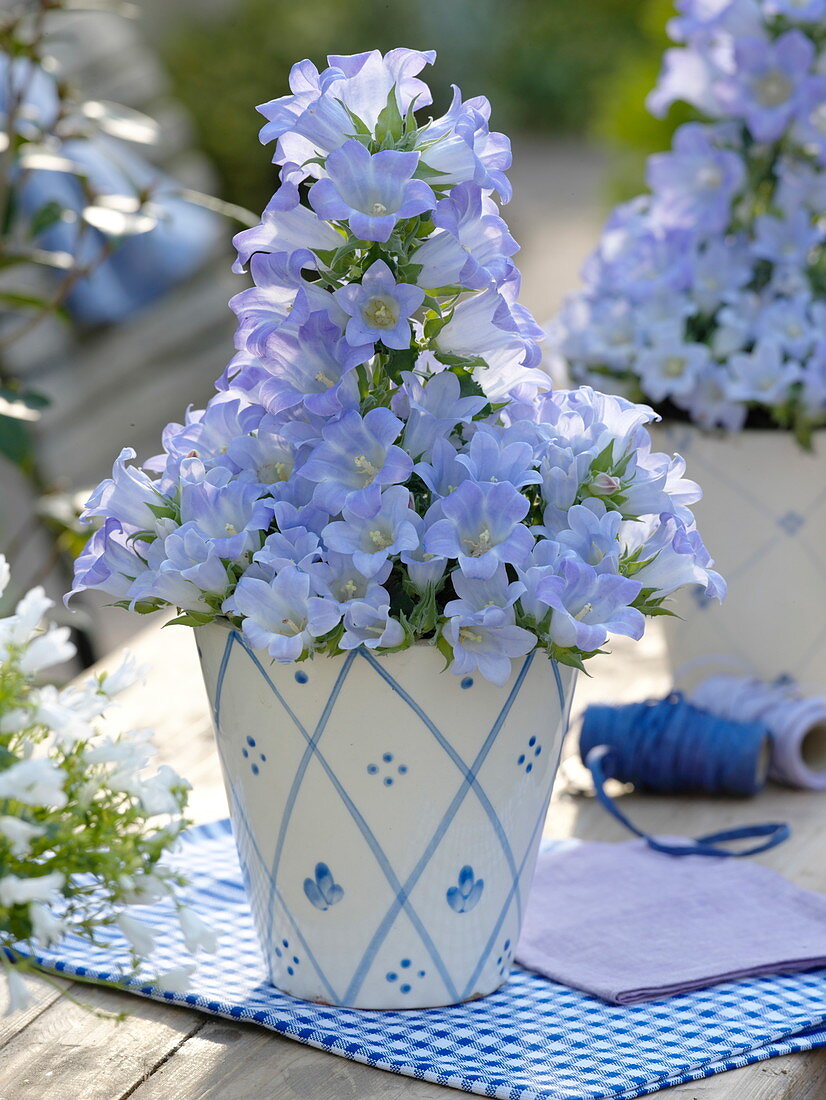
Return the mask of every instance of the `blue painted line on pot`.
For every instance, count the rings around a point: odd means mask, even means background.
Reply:
[[[345,681],[354,657],[353,651],[346,657],[314,731],[311,737],[270,679],[253,650],[241,639],[240,643],[249,658],[254,664],[299,730],[308,742],[298,766],[289,791],[281,821],[270,873],[271,888],[269,922],[271,936],[273,926],[272,901],[288,826],[291,819],[297,797],[307,768],[316,750],[317,745],[326,727],[331,712]],[[270,941],[269,948],[273,947]]]
[[[341,798],[372,852],[396,897],[396,902],[404,909],[423,942],[440,974],[451,997],[458,1000],[458,994],[447,969],[429,933],[410,902],[377,839],[345,790],[316,743],[313,747],[314,754]],[[302,736],[309,742],[311,738],[302,724],[286,703],[253,652],[239,639],[241,645],[295,724]],[[351,666],[354,657],[358,650],[353,650],[345,660],[346,667],[340,674],[333,691],[337,695]],[[349,988],[342,999],[336,999],[337,1004],[354,1000]],[[325,708],[332,710],[332,699]],[[272,875],[271,880],[275,889],[275,879]]]
[[[340,1000],[304,938],[283,897],[277,889],[275,882],[268,870],[244,811],[230,783],[230,790],[236,809],[237,818],[244,824],[251,845],[265,875],[269,878],[271,889],[268,923],[270,949],[274,923],[273,916],[273,898],[277,898],[283,910],[293,927],[304,949],[333,1003],[342,1004]],[[249,651],[237,631],[231,630],[226,643],[217,680],[214,719],[216,730],[216,742],[224,773],[228,777],[231,773],[227,768],[223,753],[222,736],[220,730],[220,709],[224,682],[233,646],[237,644],[249,656]]]
[[[348,1002],[354,1000],[379,948],[384,941],[398,914],[400,905],[406,900],[426,868],[462,804],[490,750],[520,690],[534,657],[533,651],[525,659],[503,706],[489,733],[426,848],[404,885],[404,893],[397,896],[367,949],[360,965],[345,995]],[[390,686],[401,695],[402,690],[392,677],[379,667],[379,671],[392,682]],[[375,669],[377,663],[376,659],[362,650],[362,654]],[[513,880],[512,888],[519,891],[518,874]],[[416,714],[423,713],[416,703]]]
[[[492,804],[483,789],[462,758],[441,731],[424,711],[421,707],[369,651],[361,650],[361,654],[378,674],[391,688],[414,712],[424,724],[447,754],[463,776],[470,780],[475,794],[495,832],[509,866],[512,875],[516,874],[516,862],[507,833]],[[521,896],[518,901],[519,919],[521,923],[522,901]]]

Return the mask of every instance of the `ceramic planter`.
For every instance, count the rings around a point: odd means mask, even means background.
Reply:
[[[445,1005],[485,995],[508,979],[573,694],[574,673],[538,652],[516,663],[511,680],[501,689],[476,676],[460,678],[442,671],[444,660],[434,647],[422,644],[383,658],[361,649],[345,656],[321,657],[296,665],[281,665],[247,648],[242,636],[218,623],[196,630],[242,867],[271,980],[281,990],[306,1000],[374,1009],[418,1008]]]
[[[706,599],[699,588],[680,595],[673,605],[684,621],[663,618],[672,668],[707,672],[718,658],[769,680],[786,673],[805,686],[826,689],[826,439],[816,437],[814,454],[802,451],[789,433],[777,431],[747,431],[729,436],[711,436],[685,424],[672,424],[660,429],[657,449],[680,452],[687,460],[689,475],[703,486],[703,500],[693,507],[703,537],[728,585],[728,597],[722,605]]]

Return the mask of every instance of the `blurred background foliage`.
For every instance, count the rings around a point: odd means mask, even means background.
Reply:
[[[374,0],[303,0],[299,5],[260,0],[239,0],[208,20],[179,19],[160,43],[176,94],[194,118],[200,145],[218,168],[224,198],[260,211],[274,190],[274,172],[264,159],[250,154],[262,120],[250,107],[285,93],[291,63],[307,56],[320,65],[327,54],[397,47],[437,48],[440,64],[427,76],[438,104],[450,100],[449,80],[456,80],[466,96],[484,93],[493,102],[495,126],[508,132],[593,137],[608,142],[618,150],[615,192],[632,193],[640,187],[644,153],[666,146],[674,121],[658,122],[646,114],[643,100],[654,84],[665,42],[665,23],[673,11],[672,0],[588,0],[578,3],[544,0]]]

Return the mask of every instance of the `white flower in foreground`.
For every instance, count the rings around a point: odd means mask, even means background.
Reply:
[[[20,708],[6,712],[0,719],[0,733],[7,734],[16,733],[25,729],[34,721],[32,712],[24,708]]]
[[[60,872],[53,872],[48,874],[30,878],[22,878],[12,874],[0,879],[0,904],[6,907],[37,901],[47,902],[55,900],[56,895],[65,883],[65,876]]]
[[[194,953],[201,949],[209,953],[214,953],[216,949],[216,932],[191,909],[187,907],[182,907],[179,912],[179,920],[187,950]]]
[[[53,914],[45,904],[32,903],[29,908],[29,912],[34,938],[42,947],[48,947],[62,939],[65,933],[65,923]]]
[[[10,966],[5,966],[4,971],[6,979],[8,1001],[3,1015],[9,1016],[25,1008],[30,1000],[29,992],[23,977],[18,970]]]
[[[61,808],[66,805],[67,799],[63,789],[66,775],[55,763],[45,759],[31,759],[19,761],[0,773],[0,798],[14,799],[32,806]]]
[[[61,663],[74,657],[76,652],[74,645],[70,642],[70,631],[68,627],[50,627],[48,631],[32,640],[20,660],[20,668],[25,673],[35,673],[47,668]]]
[[[155,946],[154,934],[148,925],[124,911],[117,918],[116,924],[136,953],[143,956],[151,954]]]
[[[188,789],[188,785],[169,765],[162,765],[154,775],[146,777],[136,774],[133,769],[119,768],[110,778],[110,785],[113,790],[120,790],[137,797],[140,801],[147,816],[177,813],[179,804],[175,789],[184,784]]]
[[[127,649],[123,654],[121,664],[112,671],[104,674],[99,681],[99,691],[110,699],[134,684],[145,680],[149,671],[148,666],[139,666],[133,653]]]
[[[150,904],[168,895],[169,891],[165,883],[156,876],[151,874],[147,874],[136,878],[129,876],[122,876],[119,883],[123,898],[126,904]]]
[[[42,587],[36,587],[23,596],[16,606],[14,615],[0,622],[0,642],[6,641],[16,645],[25,645],[37,628],[46,612],[53,606],[53,601],[46,596]]]
[[[0,555],[0,596],[2,596],[8,584],[10,577],[10,571],[7,560],[4,556]]]
[[[172,993],[185,993],[189,988],[191,976],[196,968],[194,964],[174,968],[167,971],[158,973],[154,980],[154,984],[162,991]]]
[[[17,817],[3,814],[0,818],[0,835],[4,836],[10,843],[12,854],[16,856],[24,856],[28,854],[32,840],[44,834],[45,830],[41,827],[33,825]]]
[[[128,906],[164,900],[180,912],[180,875],[162,859],[183,828],[187,784],[167,765],[154,774],[143,774],[155,750],[149,730],[103,735],[94,724],[109,708],[113,697],[144,673],[129,654],[110,676],[91,675],[83,682],[63,688],[35,684],[35,673],[74,654],[67,627],[41,627],[42,616],[52,604],[38,588],[19,601],[15,615],[0,620],[0,965],[5,966],[9,1013],[17,1011],[29,1002],[23,972],[37,967],[33,957],[71,932],[93,941],[98,928],[120,933],[130,945],[133,965],[156,947],[151,926],[128,911]],[[214,949],[214,936],[195,914],[182,919],[185,941],[194,949]],[[164,977],[171,988],[184,988],[189,971],[183,967]],[[0,555],[0,593],[8,582],[8,566]],[[160,812],[169,816],[161,828],[150,819]],[[88,829],[90,808],[96,828]],[[123,976],[133,968],[124,960]]]
[[[152,731],[146,727],[130,731],[124,736],[117,738],[104,738],[87,752],[87,759],[95,763],[118,763],[124,771],[141,771],[157,750],[152,741]]]

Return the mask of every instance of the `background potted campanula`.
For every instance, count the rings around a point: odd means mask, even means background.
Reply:
[[[75,591],[93,590],[138,613],[174,606],[178,622],[195,626],[239,848],[264,953],[275,985],[301,998],[373,1008],[426,1007],[482,996],[507,980],[571,701],[575,672],[615,634],[636,638],[684,584],[702,584],[713,597],[725,589],[697,532],[690,506],[701,494],[681,460],[651,451],[649,409],[589,389],[551,392],[536,340],[542,332],[518,298],[517,246],[496,204],[510,199],[508,138],[491,128],[488,100],[455,96],[445,112],[431,117],[431,92],[420,75],[434,53],[396,49],[329,57],[326,70],[302,60],[290,73],[290,93],[259,107],[281,180],[258,225],[236,236],[237,271],[248,270],[254,284],[235,295],[236,351],[207,406],[166,427],[162,454],[138,467],[128,447],[89,499],[85,516],[99,525],[76,565]]]
[[[667,50],[658,83],[647,102],[651,113],[662,117],[677,100],[681,119],[669,151],[648,157],[646,175],[649,191],[615,209],[583,271],[583,289],[569,298],[552,327],[555,351],[567,361],[572,377],[650,403],[663,415],[662,444],[686,456],[704,488],[697,515],[730,587],[725,608],[713,606],[699,588],[684,594],[674,605],[682,618],[667,619],[666,630],[674,669],[721,654],[768,678],[785,673],[810,685],[826,685],[826,453],[821,430],[826,422],[826,223],[826,85],[822,4],[775,0],[771,3],[683,4],[667,30],[677,47]]]

